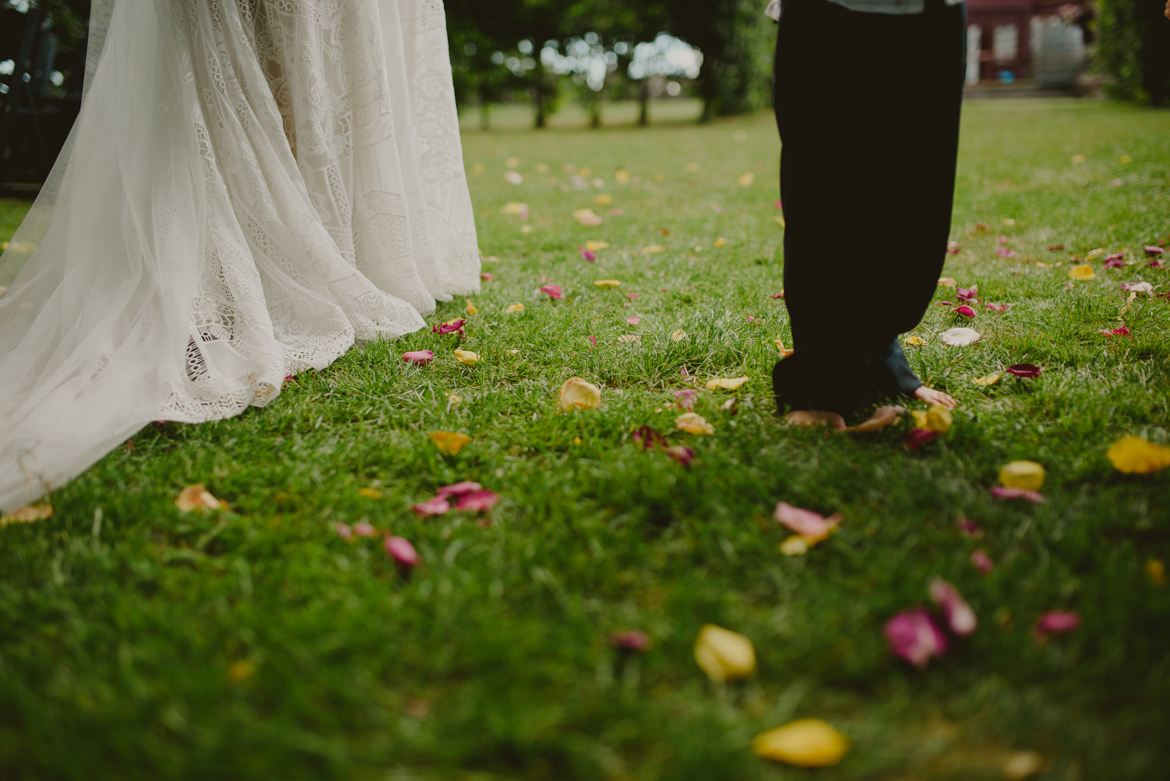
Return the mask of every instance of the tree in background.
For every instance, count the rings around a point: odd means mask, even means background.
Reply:
[[[1097,55],[1102,68],[1115,80],[1109,89],[1120,99],[1158,106],[1170,106],[1170,19],[1166,19],[1162,0],[1099,0],[1099,10]]]

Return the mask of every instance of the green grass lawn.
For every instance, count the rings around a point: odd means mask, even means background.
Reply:
[[[851,752],[816,778],[999,779],[1013,750],[1039,752],[1048,778],[1160,778],[1170,758],[1170,590],[1149,578],[1149,560],[1170,561],[1170,470],[1142,477],[1114,473],[1104,452],[1124,434],[1170,443],[1170,300],[1140,295],[1127,310],[1120,282],[1145,280],[1166,293],[1170,272],[1147,268],[1140,248],[1170,234],[1170,114],[1091,102],[974,102],[966,108],[948,276],[1013,309],[960,324],[948,308],[932,306],[907,354],[922,378],[961,400],[951,433],[914,452],[901,445],[908,424],[857,437],[787,426],[775,416],[768,382],[778,334],[790,338],[782,300],[776,176],[779,145],[768,114],[706,126],[470,132],[463,139],[487,273],[463,346],[481,356],[474,368],[454,360],[455,337],[423,333],[354,350],[324,373],[299,375],[270,407],[222,423],[149,427],[54,496],[52,520],[0,528],[0,777],[19,779],[801,779],[815,774],[758,761],[748,748],[753,735],[797,717],[826,718],[851,740]],[[922,672],[890,656],[881,629],[896,611],[925,604],[932,575],[953,582],[980,616],[979,629]],[[745,683],[719,688],[708,681],[691,655],[698,628],[710,621],[753,640],[759,672]],[[786,534],[770,517],[778,501],[844,517],[837,535],[795,558],[777,551]],[[486,520],[462,512],[420,521],[409,507],[466,478],[503,495]],[[739,391],[700,392],[697,408],[717,433],[699,438],[674,430],[673,392],[688,386],[682,368],[700,380],[748,375]],[[1046,466],[1045,504],[1005,503],[989,496],[999,466],[1026,458]],[[425,563],[406,580],[373,539],[341,540],[333,524],[363,520],[412,540]],[[691,469],[634,445],[632,431],[648,424],[698,452]],[[603,386],[600,410],[560,415],[555,391],[573,375]],[[853,254],[916,230],[911,220],[879,236],[857,235],[846,220],[826,242]],[[183,516],[172,500],[189,483],[204,483],[231,511]],[[1080,612],[1081,628],[1043,643],[1032,637],[1037,616],[1055,608]],[[1140,262],[1108,271],[1097,254],[1094,279],[1069,284],[1069,266],[1099,248]],[[630,628],[649,633],[653,649],[620,665],[606,636]],[[1021,361],[1043,366],[1042,378],[978,387],[973,380]],[[474,439],[457,457],[439,455],[427,432],[464,431]],[[937,336],[954,325],[973,325],[984,337],[967,348],[946,347]],[[398,356],[422,348],[438,353],[430,367],[407,367]],[[963,538],[954,523],[965,516],[984,526],[983,540]],[[594,265],[577,254],[585,240],[609,242]],[[587,191],[572,186],[566,165],[592,168]],[[605,223],[586,229],[571,213],[593,207]],[[563,286],[567,299],[555,302],[536,291],[545,281]],[[995,562],[984,576],[969,561],[978,546]],[[501,212],[510,200],[529,203],[528,221]],[[441,307],[433,323],[463,314],[463,299]],[[507,158],[516,157],[524,184],[506,184]],[[6,232],[24,204],[0,203]],[[1098,335],[1125,322],[1130,338]],[[1000,235],[1018,257],[996,256]],[[639,179],[618,185],[618,167]]]

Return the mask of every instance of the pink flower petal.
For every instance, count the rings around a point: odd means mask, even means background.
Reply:
[[[648,450],[657,447],[664,447],[668,445],[666,438],[659,432],[650,426],[642,426],[634,433],[633,440],[635,444],[641,444],[644,449]]]
[[[630,301],[635,301],[640,297],[640,293],[632,292],[634,293],[628,293],[627,296]]]
[[[774,514],[775,520],[800,535],[805,537],[819,540],[824,538],[838,525],[840,518],[836,515],[827,518],[815,512],[793,506],[782,501],[777,504]]]
[[[957,242],[953,241],[948,241],[947,254],[959,254],[961,245]]]
[[[361,521],[353,526],[353,534],[362,537],[372,538],[377,536],[377,530],[372,524],[367,521]]]
[[[590,343],[592,348],[596,348],[597,344],[597,338],[592,335],[586,337]]]
[[[986,223],[978,222],[974,225],[975,230],[987,230],[989,226]]]
[[[995,250],[995,255],[1006,258],[1012,258],[1017,257],[1017,253],[1013,250],[1001,247]]]
[[[1006,236],[999,236],[998,239],[998,243],[1001,245],[1005,245],[1009,242]]]
[[[630,651],[643,652],[649,649],[651,645],[651,641],[649,637],[646,633],[635,630],[619,632],[610,634],[609,641],[612,646],[625,651]]]
[[[979,539],[984,536],[984,532],[978,523],[967,519],[960,519],[956,521],[956,525],[962,535],[968,538],[975,539]]]
[[[945,620],[950,629],[955,635],[962,636],[971,634],[977,627],[977,618],[974,612],[952,585],[939,578],[934,578],[929,585],[929,593],[932,600],[942,608]]]
[[[1128,327],[1123,326],[1115,329],[1103,329],[1098,332],[1107,337],[1118,336],[1129,336],[1130,334]]]
[[[450,511],[451,507],[449,502],[444,497],[436,497],[436,498],[420,503],[413,505],[412,509],[418,517],[425,517],[445,514]]]
[[[780,293],[771,294],[770,299],[777,300],[784,299],[785,295],[783,291]]]
[[[939,432],[928,430],[915,428],[907,435],[903,441],[904,445],[910,450],[917,450],[935,438],[939,436]]]
[[[1165,251],[1164,247],[1150,245],[1142,248],[1148,257],[1153,257],[1161,256]]]
[[[1011,305],[999,305],[992,303],[988,302],[984,304],[985,308],[1000,313],[1008,311]]]
[[[1148,261],[1147,266],[1153,269],[1162,269],[1167,267],[1157,259],[1153,258]]]
[[[485,272],[480,274],[481,281],[490,281],[494,279],[494,275]]]
[[[1038,492],[1033,490],[1018,488],[1012,488],[1000,486],[995,486],[990,489],[991,494],[997,498],[1008,500],[1014,500],[1018,499],[1030,501],[1034,503],[1042,503],[1045,501],[1043,496]]]
[[[1006,372],[1022,378],[1036,378],[1040,376],[1042,372],[1042,368],[1032,364],[1016,364],[1006,368]]]
[[[551,285],[544,285],[540,287],[540,291],[546,294],[555,300],[560,300],[564,298],[563,289],[558,285]]]
[[[583,259],[589,262],[594,262],[597,258],[596,253],[592,251],[587,249],[583,246],[579,246],[579,253]]]
[[[434,353],[429,350],[416,351],[404,353],[402,357],[405,362],[423,366],[428,364],[434,359]]]
[[[987,553],[981,549],[977,549],[971,553],[970,561],[981,573],[986,574],[991,571],[993,567],[993,563]]]
[[[920,607],[894,615],[885,625],[884,632],[890,649],[893,654],[904,659],[920,669],[926,667],[931,659],[942,655],[946,652],[949,644],[945,635],[928,613]]]
[[[460,497],[478,491],[482,489],[482,485],[476,482],[468,481],[461,482],[440,488],[436,494],[437,498]]]
[[[466,322],[464,319],[457,319],[450,322],[441,323],[432,327],[432,332],[441,335],[458,332],[462,335]]]
[[[684,389],[686,390],[677,391],[673,394],[676,400],[675,404],[681,410],[693,410],[698,396],[698,391],[694,389]]]
[[[459,498],[454,509],[462,511],[487,511],[491,509],[498,503],[500,496],[494,492],[489,490],[483,489],[465,495]]]
[[[962,305],[955,308],[954,311],[955,313],[966,317],[971,318],[975,316],[975,312],[970,306],[966,305]]]
[[[1035,627],[1037,632],[1044,635],[1071,632],[1080,626],[1081,619],[1078,613],[1069,611],[1050,611],[1041,615]]]
[[[628,318],[626,322],[632,326],[637,326],[640,322],[640,318],[636,316],[632,316]]]
[[[664,453],[669,457],[686,467],[689,467],[696,457],[694,450],[686,446],[673,446],[665,449]]]
[[[387,537],[384,543],[384,550],[403,568],[412,569],[418,566],[421,562],[419,555],[412,544],[404,538],[395,536]]]
[[[782,210],[783,209],[783,205],[781,200],[778,200],[774,202],[774,208],[778,210]]]
[[[349,525],[340,522],[335,524],[334,528],[339,537],[345,539],[351,539],[353,535],[352,531]]]
[[[956,291],[956,296],[959,300],[971,302],[977,300],[978,289],[978,285],[974,285],[970,289],[958,287]]]

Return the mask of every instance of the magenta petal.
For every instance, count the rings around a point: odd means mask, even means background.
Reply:
[[[984,304],[985,308],[993,311],[1002,313],[1008,311],[1011,305],[999,305],[992,303],[988,302]]]
[[[340,522],[335,524],[334,528],[336,532],[342,539],[352,539],[353,533],[349,525]]]
[[[674,392],[674,396],[676,400],[676,405],[679,409],[686,410],[693,410],[698,396],[698,391],[694,389],[687,389]]]
[[[458,332],[462,335],[466,322],[464,319],[459,319],[449,322],[437,324],[432,328],[432,332],[440,335]]]
[[[1154,245],[1142,247],[1147,256],[1152,257],[1156,257],[1162,255],[1165,251],[1163,247],[1155,246]]]
[[[779,300],[784,298],[784,294],[782,293],[774,293],[776,294],[771,294],[770,298],[774,300]]]
[[[965,519],[960,519],[956,521],[956,525],[960,532],[966,537],[974,539],[978,539],[982,538],[984,534],[982,529],[979,524],[973,521]]]
[[[582,245],[579,249],[580,254],[583,259],[589,262],[594,262],[597,258],[596,254],[592,251],[587,249]]]
[[[964,301],[971,301],[976,300],[978,291],[978,284],[969,289],[965,288],[957,288],[956,293],[957,298]]]
[[[482,485],[476,482],[466,481],[465,481],[440,488],[436,494],[437,498],[458,497],[478,491],[482,489]]]
[[[655,447],[665,447],[669,444],[666,439],[660,432],[649,426],[642,426],[634,433],[633,440],[635,444],[641,444],[645,450],[651,449]]]
[[[986,552],[981,549],[977,549],[971,553],[970,561],[981,573],[986,574],[992,570],[993,566],[993,562]]]
[[[423,350],[421,351],[408,352],[401,355],[404,361],[418,365],[427,365],[434,357],[434,353],[429,350]]]
[[[922,429],[913,429],[903,440],[905,446],[910,450],[917,450],[935,438],[939,436],[938,432]]]
[[[961,305],[954,309],[955,313],[956,313],[969,318],[975,316],[975,312],[973,308],[967,305]]]
[[[884,627],[884,633],[892,653],[906,660],[920,669],[925,667],[933,657],[940,656],[945,653],[948,647],[948,641],[945,635],[928,613],[920,607],[897,614],[891,618]]]
[[[816,538],[824,538],[837,524],[815,512],[793,506],[781,500],[774,511],[774,517],[776,521],[802,536]]]
[[[1015,364],[1005,370],[1009,373],[1022,378],[1036,378],[1040,376],[1042,372],[1042,368],[1032,364]]]
[[[551,285],[544,285],[540,287],[540,291],[546,294],[555,300],[560,300],[564,298],[563,289],[558,285],[549,284]]]
[[[459,498],[455,506],[455,510],[466,511],[488,511],[498,503],[500,496],[489,490],[484,489],[466,494]]]
[[[627,293],[627,297],[630,301],[634,301],[640,297],[640,293],[632,292],[634,293]]]
[[[696,457],[694,450],[686,446],[673,446],[665,449],[666,455],[684,466],[689,467]]]
[[[442,515],[447,513],[451,508],[450,504],[444,497],[438,497],[427,501],[413,505],[412,509],[420,518],[429,516]]]
[[[386,552],[402,566],[406,568],[413,568],[418,566],[421,562],[419,555],[411,543],[403,537],[392,536],[385,539],[384,546]]]
[[[1045,501],[1043,496],[1038,492],[1033,490],[1018,488],[1012,488],[999,486],[995,486],[990,489],[991,494],[998,498],[1010,500],[1020,499],[1030,501],[1034,503],[1042,503]]]
[[[643,652],[649,649],[651,642],[649,637],[646,633],[635,630],[619,632],[610,635],[609,640],[610,644],[619,649],[629,651]]]
[[[1036,626],[1036,631],[1042,634],[1066,633],[1074,630],[1079,627],[1081,620],[1078,613],[1069,611],[1051,611],[1043,614],[1038,620]]]
[[[377,536],[377,530],[372,524],[367,521],[363,521],[353,525],[353,534],[357,536],[371,538]]]
[[[929,585],[929,593],[932,600],[942,608],[945,619],[951,631],[958,636],[970,635],[977,627],[977,618],[974,612],[952,585],[939,578],[934,578]]]

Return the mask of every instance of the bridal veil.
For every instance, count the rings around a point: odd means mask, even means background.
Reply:
[[[227,417],[276,398],[286,375],[329,365],[357,341],[400,336],[418,329],[438,302],[479,290],[479,256],[461,152],[441,0],[94,0],[85,93],[81,113],[45,187],[0,262],[0,353],[0,510],[9,511],[68,481],[152,420],[198,422]]]

